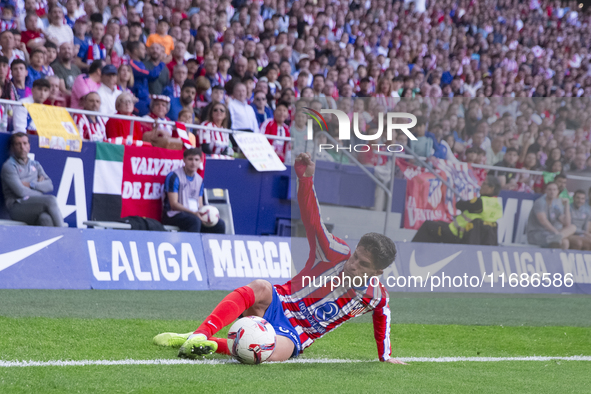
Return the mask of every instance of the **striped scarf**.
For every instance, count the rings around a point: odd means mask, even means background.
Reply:
[[[94,60],[105,59],[106,59],[106,50],[103,44],[101,43],[96,43],[93,38],[92,43],[89,47],[87,55],[87,64],[91,64]]]

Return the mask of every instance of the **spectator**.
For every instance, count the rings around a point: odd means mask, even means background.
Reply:
[[[96,60],[90,65],[88,74],[81,74],[76,78],[72,87],[71,104],[72,108],[82,108],[82,103],[79,101],[90,92],[94,91],[95,92],[100,88],[102,68],[105,62],[102,60]]]
[[[584,153],[580,153],[582,154],[576,154],[571,167],[569,171],[571,173],[581,173],[588,172],[588,167],[587,169],[586,163],[587,159]]]
[[[584,191],[579,189],[574,194],[574,198],[573,203],[570,207],[571,218],[572,224],[577,228],[574,234],[568,237],[570,249],[585,250],[591,250],[591,229],[588,222],[591,220],[591,207],[586,204],[586,195]]]
[[[88,48],[86,53],[82,54],[81,61],[89,66],[91,64],[96,60],[106,60],[107,56],[107,51],[102,41],[103,37],[105,34],[105,27],[102,22],[92,22],[91,33],[91,37],[88,43]]]
[[[274,112],[274,118],[265,120],[262,124],[260,130],[262,134],[289,138],[290,134],[285,122],[288,116],[288,108],[286,103],[279,103]],[[273,147],[282,162],[288,162],[292,161],[288,154],[290,150],[290,142],[276,139],[269,139],[269,142]]]
[[[30,51],[36,48],[44,45],[46,41],[42,32],[42,28],[38,26],[39,18],[35,13],[28,13],[25,17],[25,26],[26,30],[22,34],[21,41],[25,44],[27,49]]]
[[[21,50],[16,47],[14,35],[11,30],[7,30],[0,33],[0,44],[2,47],[2,55],[7,57],[9,61],[10,66],[14,60],[19,59],[24,61],[28,60],[26,54]]]
[[[135,106],[139,115],[143,116],[147,114],[149,110],[149,93],[148,82],[156,80],[165,67],[164,62],[160,61],[152,70],[148,71],[142,61],[145,57],[146,49],[144,44],[140,42],[134,42],[129,44],[130,58],[131,56],[130,65],[133,71],[134,79],[134,85],[132,90],[135,96],[138,100]]]
[[[117,74],[117,89],[122,92],[132,93],[132,89],[134,85],[133,72],[129,64],[124,64],[119,67]]]
[[[12,220],[22,221],[30,225],[50,226],[59,227],[64,226],[63,218],[54,195],[44,195],[53,191],[53,183],[44,170],[40,163],[27,157],[30,151],[29,137],[25,134],[18,132],[10,137],[10,157],[4,164],[1,171],[2,189],[7,210]]]
[[[505,154],[504,150],[504,138],[501,136],[497,136],[493,138],[490,147],[486,149],[486,165],[492,166],[499,162],[503,160]]]
[[[32,50],[30,57],[30,64],[28,67],[28,71],[27,86],[31,87],[34,81],[38,79],[47,77],[46,72],[45,74],[43,68],[45,60],[45,53],[44,49],[39,48]]]
[[[174,41],[172,37],[168,35],[169,27],[169,22],[165,19],[160,19],[158,22],[156,33],[149,35],[146,42],[146,47],[150,47],[152,44],[156,43],[161,44],[164,48],[166,56],[169,56],[174,48]]]
[[[127,141],[130,138],[135,141],[142,141],[142,137],[143,135],[139,121],[135,121],[132,129],[130,120],[111,118],[110,117],[106,124],[106,135],[108,139],[115,139],[120,137]],[[116,100],[116,109],[118,114],[129,116],[133,116],[134,104],[134,97],[129,93],[121,93]]]
[[[188,80],[184,82],[181,92],[180,97],[176,97],[171,99],[170,109],[167,115],[172,121],[177,121],[179,113],[183,110],[190,110],[193,115],[191,119],[191,124],[195,119],[195,112],[193,106],[197,92],[197,88],[195,82],[191,80]]]
[[[147,71],[151,71],[163,61],[165,57],[164,48],[162,45],[154,43],[148,50],[148,57],[143,63]],[[158,76],[157,78],[148,81],[148,89],[150,94],[155,94],[159,95],[163,93],[164,88],[168,85],[173,72],[169,72],[168,68],[164,68]]]
[[[72,43],[67,42],[62,44],[59,48],[58,58],[51,64],[51,66],[56,76],[64,82],[60,86],[61,92],[70,97],[74,82],[81,73],[81,71],[79,67],[72,63],[74,47]]]
[[[36,134],[37,129],[27,110],[24,106],[16,106],[14,109],[14,121],[13,119],[14,132],[16,132]],[[20,100],[20,103],[25,104],[35,103],[38,104],[43,104],[49,96],[50,89],[51,87],[49,82],[45,79],[38,79],[33,84],[32,95]]]
[[[49,25],[46,30],[45,33],[47,39],[54,42],[58,47],[65,43],[73,43],[73,31],[68,25],[63,23],[64,19],[64,14],[62,8],[58,5],[54,5],[49,12]]]
[[[527,227],[527,233],[528,243],[544,247],[560,247],[563,249],[568,249],[570,245],[568,238],[576,232],[576,226],[572,224],[568,199],[558,199],[559,189],[555,182],[551,182],[546,185],[545,194],[536,200],[529,215]]]
[[[515,190],[517,185],[517,173],[505,171],[495,170],[493,175],[497,176],[500,182],[502,189],[507,190]],[[494,164],[495,167],[515,168],[518,158],[518,151],[514,148],[508,148],[505,153],[503,160]]]
[[[234,152],[230,141],[229,134],[221,131],[202,129],[198,129],[197,134],[197,146],[201,148],[205,154],[218,154],[232,156]],[[204,126],[227,129],[229,128],[229,112],[227,108],[223,103],[217,102],[212,102],[207,115],[206,121],[201,124]]]
[[[426,129],[426,120],[422,117],[417,117],[417,123],[412,130],[417,140],[411,142],[410,149],[419,156],[424,157],[431,157],[433,150],[433,140],[425,135]]]
[[[88,141],[99,142],[107,141],[106,130],[106,122],[105,117],[93,115],[78,114],[74,114],[73,118],[83,139]],[[98,92],[90,92],[82,100],[85,110],[96,112],[103,112],[100,110],[101,104],[101,97]]]
[[[232,98],[229,103],[228,107],[230,116],[232,120],[231,128],[234,130],[238,130],[252,132],[259,132],[259,127],[256,116],[252,107],[246,102],[246,93],[247,95],[246,86],[240,82],[234,85]]]
[[[61,80],[57,76],[53,75],[46,78],[50,84],[50,92],[47,101],[43,104],[61,107],[67,107],[67,98],[61,93],[60,88],[60,84]]]
[[[253,109],[259,126],[268,119],[273,119],[273,111],[267,104],[267,97],[263,91],[255,91],[254,96],[253,102],[251,105]]]
[[[202,162],[203,151],[199,148],[194,148],[185,150],[183,159],[184,165],[173,171],[167,175],[164,186],[164,194],[162,223],[166,225],[173,225],[179,227],[181,231],[188,232],[193,232],[216,233],[221,234],[225,233],[225,224],[221,217],[215,226],[209,227],[202,225],[202,216],[198,211],[203,205],[203,179],[197,171]]]
[[[187,79],[188,72],[187,67],[183,64],[179,64],[174,67],[172,80],[170,82],[164,89],[162,93],[170,98],[180,97],[181,89],[184,83]]]
[[[554,181],[557,185],[559,190],[559,193],[558,198],[567,198],[572,205],[573,200],[574,199],[570,196],[566,187],[567,182],[567,178],[565,174],[561,172],[555,176]]]
[[[208,105],[200,109],[200,114],[199,118],[203,120],[207,118],[210,110],[213,103],[218,102],[226,104],[226,100],[225,89],[221,86],[217,85],[212,88],[211,99]],[[232,124],[228,113],[227,115],[228,119],[228,125]]]
[[[183,41],[179,41],[175,44],[175,48],[172,52],[172,61],[168,62],[166,66],[168,70],[170,75],[173,75],[175,66],[180,65],[184,65],[185,63],[186,45]]]
[[[107,115],[113,115],[116,111],[115,105],[116,99],[122,92],[117,89],[117,82],[118,78],[117,73],[117,69],[115,66],[108,64],[102,68],[101,75],[101,84],[97,91],[97,92],[100,97],[100,112]]]
[[[29,97],[31,94],[31,87],[26,86],[26,82],[28,74],[28,71],[26,67],[26,64],[23,60],[17,59],[12,62],[10,67],[12,75],[11,86],[9,87],[15,91],[13,100],[20,100]]]

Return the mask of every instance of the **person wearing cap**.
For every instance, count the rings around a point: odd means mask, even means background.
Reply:
[[[142,123],[142,128],[144,132],[143,136],[143,140],[151,143],[155,146],[161,146],[159,144],[162,138],[180,138],[185,148],[191,148],[192,146],[186,130],[183,125],[182,130],[177,123],[177,127],[167,124],[163,124],[163,122],[170,122],[170,119],[165,115],[169,112],[171,99],[167,96],[163,95],[151,95],[150,112],[145,118],[154,119],[156,122],[152,124],[148,123]]]
[[[107,115],[115,114],[116,110],[115,103],[117,98],[122,92],[117,89],[117,68],[112,65],[107,65],[102,68],[101,77],[101,84],[97,91],[101,99],[100,112]]]

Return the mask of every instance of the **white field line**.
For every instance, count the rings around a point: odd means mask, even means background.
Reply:
[[[229,359],[196,360],[178,359],[164,359],[142,360],[127,359],[123,360],[64,360],[42,361],[6,361],[0,360],[0,367],[23,367],[46,366],[92,366],[96,365],[103,366],[126,365],[181,365],[185,364],[202,365],[237,364],[237,360]],[[569,361],[591,361],[591,356],[548,357],[538,356],[533,356],[529,357],[441,357],[437,358],[417,357],[398,358],[398,360],[406,362],[490,362],[515,361],[550,361],[554,360]],[[279,364],[316,364],[349,363],[375,362],[378,360],[363,360],[329,359],[324,358],[316,359],[310,359],[303,358],[299,359],[292,359]]]

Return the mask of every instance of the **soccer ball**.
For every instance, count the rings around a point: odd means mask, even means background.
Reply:
[[[209,205],[205,205],[199,209],[199,211],[203,216],[204,214],[202,222],[205,227],[211,227],[215,226],[218,222],[220,217],[219,212],[219,210],[214,206]]]
[[[235,358],[242,363],[249,364],[259,364],[265,361],[270,357],[274,350],[276,343],[275,335],[276,335],[274,328],[265,319],[255,316],[248,316],[240,319],[233,324],[230,329],[228,335],[228,347]]]

